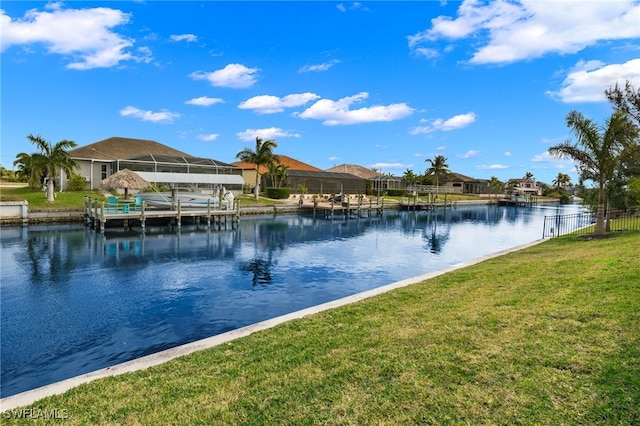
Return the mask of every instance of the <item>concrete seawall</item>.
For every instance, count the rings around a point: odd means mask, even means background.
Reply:
[[[27,201],[18,201],[14,202],[0,202],[0,225],[6,226],[54,223],[82,223],[84,220],[84,213],[83,209],[63,209],[29,210]],[[286,203],[281,204],[250,206],[240,206],[240,216],[255,215],[275,215],[284,214],[313,213],[313,206],[305,203],[302,207],[295,203]],[[491,199],[481,200],[466,200],[454,201],[446,205],[448,207],[489,204],[496,201]],[[384,206],[385,209],[395,209],[399,208],[399,203],[389,203]]]
[[[27,202],[0,202],[0,225],[5,226],[54,223],[83,223],[84,219],[84,209],[62,209],[40,210],[29,210]],[[284,214],[313,213],[313,206],[306,204],[301,207],[297,204],[282,204],[251,206],[241,206],[239,211],[241,216],[254,215],[277,215]],[[395,204],[390,204],[384,208],[394,208]]]

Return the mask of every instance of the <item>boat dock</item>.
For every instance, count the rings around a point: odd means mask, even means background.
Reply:
[[[326,218],[333,218],[336,216],[351,217],[349,216],[366,217],[371,217],[374,213],[377,215],[382,215],[385,207],[384,202],[384,198],[381,202],[373,202],[373,200],[369,200],[369,203],[365,203],[359,202],[353,203],[349,200],[345,202],[318,203],[315,199],[313,205],[313,214],[321,213]]]
[[[499,200],[499,205],[508,206],[533,206],[538,204],[537,199],[533,196],[512,196]]]
[[[203,221],[209,226],[213,224],[219,227],[228,225],[235,226],[239,220],[239,207],[238,202],[230,209],[216,209],[209,203],[206,208],[183,208],[179,200],[175,209],[150,209],[144,202],[139,208],[134,208],[134,202],[121,201],[115,206],[111,205],[107,206],[105,202],[85,197],[84,204],[84,212],[85,224],[103,234],[109,223],[121,224],[125,229],[129,229],[135,224],[139,224],[144,233],[148,219],[163,219],[179,228],[184,218],[191,218],[198,223]]]

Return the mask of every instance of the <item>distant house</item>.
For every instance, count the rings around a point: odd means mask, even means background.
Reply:
[[[402,178],[396,176],[390,175],[378,174],[370,179],[374,193],[378,191],[384,191],[392,189],[404,189],[405,186]]]
[[[280,164],[287,167],[287,172],[295,170],[317,171],[321,171],[321,169],[315,167],[294,159],[290,157],[282,155],[274,155],[276,164]],[[242,169],[242,174],[247,186],[252,188],[255,184],[256,180],[256,165],[253,163],[239,161],[231,163],[231,164]],[[260,175],[263,176],[270,170],[265,166],[260,166],[259,171]],[[262,182],[261,186],[269,186],[270,182]]]
[[[385,191],[391,189],[403,189],[403,183],[402,178],[387,174],[382,174],[371,169],[361,166],[353,164],[343,164],[326,170],[326,171],[333,172],[347,173],[358,176],[371,182],[371,188],[374,192],[381,191]]]
[[[117,137],[113,137],[70,150],[68,155],[80,165],[80,173],[84,178],[89,189],[95,189],[100,188],[101,181],[117,171],[127,168],[137,173],[150,183],[205,189],[211,189],[224,186],[229,190],[236,192],[241,191],[244,183],[242,176],[242,169],[229,164],[206,158],[195,157],[152,140],[148,140]]]
[[[341,164],[341,165],[324,170],[328,172],[339,173],[346,173],[354,175],[364,179],[371,179],[380,175],[379,173],[373,170],[359,165],[351,164]]]
[[[442,186],[445,188],[451,188],[451,193],[468,194],[491,194],[491,188],[488,180],[477,179],[457,173],[452,172]]]
[[[541,187],[534,177],[530,178],[525,177],[521,178],[513,178],[508,180],[507,191],[514,193],[520,193],[523,195],[542,195],[542,189]]]
[[[300,185],[306,187],[309,193],[328,194],[344,192],[353,194],[358,193],[364,193],[365,189],[365,180],[353,174],[324,171],[308,164],[284,155],[275,155],[276,163],[286,166],[286,187],[290,188],[293,193],[298,192]],[[244,178],[248,185],[254,186],[256,177],[255,164],[244,162],[234,162],[233,165],[242,168]],[[268,168],[263,166],[259,170],[260,174],[263,175],[268,172]],[[263,177],[264,181],[262,185],[269,186],[271,183]]]

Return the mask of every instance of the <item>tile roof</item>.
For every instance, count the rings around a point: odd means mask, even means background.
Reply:
[[[287,156],[281,155],[275,155],[276,161],[280,164],[285,165],[290,170],[315,171],[323,171],[320,169]],[[241,162],[235,162],[230,164],[245,169],[255,170],[255,163]],[[259,170],[260,174],[266,173],[268,170],[268,168],[262,165]]]

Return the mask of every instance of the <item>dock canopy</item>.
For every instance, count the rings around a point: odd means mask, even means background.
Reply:
[[[136,173],[145,180],[149,182],[175,184],[198,184],[221,185],[244,185],[244,180],[242,176],[234,174],[192,173],[153,172],[148,172],[136,171]]]

